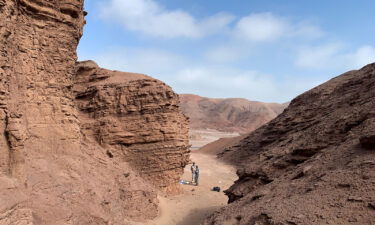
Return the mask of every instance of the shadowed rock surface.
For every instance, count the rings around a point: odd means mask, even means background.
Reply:
[[[231,188],[226,191],[230,204],[224,208],[210,216],[203,224],[240,224],[284,225],[300,224],[375,224],[374,210],[375,194],[375,152],[374,147],[375,119],[375,64],[371,64],[357,71],[351,71],[335,78],[295,98],[281,115],[266,125],[256,130],[238,144],[220,155],[224,159],[238,166],[237,174],[239,178]]]
[[[0,0],[0,224],[34,225],[91,224],[112,224],[116,225],[133,224],[129,221],[153,218],[158,214],[156,189],[173,191],[184,166],[187,162],[187,121],[177,108],[178,98],[169,87],[159,81],[143,75],[125,74],[98,69],[93,62],[87,62],[85,67],[80,64],[77,75],[76,58],[76,47],[81,36],[84,22],[83,1],[51,0],[26,0],[8,1]],[[154,176],[155,180],[150,181],[149,176]],[[94,70],[100,71],[94,74],[89,73]]]

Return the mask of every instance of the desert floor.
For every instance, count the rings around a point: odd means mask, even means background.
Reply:
[[[204,146],[221,138],[235,137],[240,135],[239,133],[229,132],[224,132],[211,129],[190,129],[189,134],[189,141],[191,145],[191,150],[196,150]]]
[[[213,155],[209,155],[198,153],[194,150],[191,155],[191,159],[200,167],[200,177],[199,186],[186,185],[182,184],[183,194],[169,197],[159,197],[160,203],[160,216],[154,220],[139,224],[152,225],[194,225],[199,224],[210,214],[221,207],[227,204],[227,198],[222,191],[230,187],[236,179],[235,168],[220,161]],[[190,165],[188,165],[182,178],[181,179],[191,181]],[[210,190],[215,186],[219,186],[222,190],[218,193]]]

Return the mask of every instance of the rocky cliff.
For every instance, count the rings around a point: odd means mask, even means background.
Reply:
[[[375,210],[375,137],[375,64],[371,64],[357,71],[351,71],[333,79],[295,98],[284,112],[274,120],[250,134],[239,143],[222,154],[222,158],[239,166],[237,173],[239,178],[231,188],[225,192],[229,197],[229,205],[208,218],[204,224],[261,224],[265,225],[320,224],[375,224],[374,214]]]
[[[168,192],[174,192],[178,190],[178,180],[189,160],[188,141],[188,119],[180,112],[178,95],[173,92],[167,85],[146,75],[105,70],[100,68],[92,61],[77,63],[77,72],[76,83],[73,88],[76,98],[77,107],[80,111],[80,119],[85,137],[94,139],[103,147],[107,149],[107,153],[111,158],[115,157],[127,162],[140,173],[142,177],[161,189]]]
[[[92,70],[76,65],[76,48],[81,35],[84,22],[83,1],[51,0],[22,0],[10,1],[0,0],[0,224],[131,224],[130,220],[141,220],[155,217],[158,213],[156,194],[157,189],[174,190],[178,177],[187,161],[187,136],[186,119],[177,108],[178,98],[166,84],[148,77],[107,71],[91,74]]]

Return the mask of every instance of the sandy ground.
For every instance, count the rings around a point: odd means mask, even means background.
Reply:
[[[191,159],[200,167],[200,177],[199,186],[185,185],[181,184],[184,192],[180,195],[169,197],[159,197],[160,203],[160,216],[154,220],[139,224],[150,225],[198,225],[210,214],[219,208],[227,204],[227,198],[222,191],[230,187],[237,178],[235,173],[235,169],[231,166],[217,160],[214,155],[208,155],[192,152]],[[182,178],[184,180],[191,181],[190,165],[188,165]],[[219,186],[221,188],[221,192],[215,192],[210,190],[215,186]]]
[[[194,150],[198,149],[204,146],[209,143],[213,142],[221,138],[234,137],[238,136],[241,134],[237,133],[224,132],[211,129],[200,129],[202,130],[194,129],[190,129],[189,134],[189,138],[191,146],[191,149]]]

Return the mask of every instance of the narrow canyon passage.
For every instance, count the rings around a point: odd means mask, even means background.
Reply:
[[[227,198],[222,191],[228,188],[236,179],[235,169],[231,166],[224,163],[218,160],[215,155],[209,155],[198,153],[194,150],[191,155],[191,159],[200,167],[200,186],[182,185],[183,193],[179,195],[170,197],[159,197],[160,203],[160,215],[152,221],[149,221],[145,223],[139,223],[136,225],[192,225],[199,224],[210,214],[219,208],[227,204]],[[191,179],[190,165],[187,165],[182,179],[190,181]],[[211,191],[213,186],[218,186],[222,189],[220,192]]]

